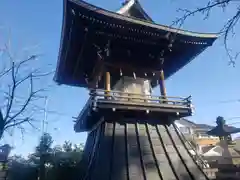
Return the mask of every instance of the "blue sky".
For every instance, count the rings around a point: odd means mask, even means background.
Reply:
[[[196,112],[194,116],[189,118],[195,122],[202,123],[214,124],[215,118],[219,115],[229,118],[233,117],[240,116],[239,108],[240,102],[224,103],[220,103],[223,101],[240,99],[240,83],[239,79],[240,71],[240,62],[238,62],[235,68],[228,66],[228,60],[223,47],[223,42],[221,38],[208,49],[171,78],[167,80],[166,85],[168,94],[174,96],[185,96],[192,95],[194,104],[196,108]],[[11,38],[16,47],[29,47],[38,45],[38,50],[42,53],[41,61],[42,65],[51,63],[54,69],[57,61],[60,38],[63,6],[62,0],[53,0],[49,1],[45,0],[40,1],[24,0],[26,1],[2,0],[0,3],[0,41],[3,40],[7,30],[11,28]],[[48,113],[47,119],[48,123],[46,130],[52,134],[56,144],[60,144],[69,139],[75,143],[85,142],[86,137],[86,133],[76,134],[73,130],[73,116],[77,116],[87,99],[87,91],[84,89],[66,86],[56,86],[51,77],[48,83],[53,84],[53,88],[48,93],[48,110],[55,111],[59,113]],[[190,0],[192,1],[180,0],[140,0],[143,7],[156,22],[165,25],[170,25],[175,18],[179,16],[176,8],[192,8],[202,4],[206,1]],[[221,9],[212,11],[210,18],[204,21],[201,15],[189,18],[182,28],[194,31],[207,32],[216,32],[220,30],[224,22],[233,12],[235,6],[230,6],[224,14]],[[41,133],[29,129],[22,140],[18,131],[11,137],[6,137],[2,143],[7,142],[15,146],[14,153],[27,155],[29,151],[32,153]],[[113,11],[117,10],[120,6],[122,0],[88,0],[88,2]],[[229,42],[233,50],[237,51],[240,34],[230,39]],[[159,88],[155,88],[155,93],[159,92]],[[231,122],[237,122],[237,119]]]

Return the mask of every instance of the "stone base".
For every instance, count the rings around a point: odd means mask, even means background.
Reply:
[[[0,180],[6,180],[7,178],[7,171],[3,170],[0,170]]]
[[[82,179],[85,180],[159,180],[172,180],[176,179],[185,180],[191,179],[200,180],[208,179],[201,168],[195,162],[180,137],[181,137],[173,126],[169,127],[162,125],[136,124],[129,124],[123,121],[121,124],[109,122],[104,122],[97,128],[88,135],[87,141],[83,156]]]

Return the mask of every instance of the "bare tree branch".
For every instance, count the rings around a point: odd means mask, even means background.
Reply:
[[[209,18],[207,17],[209,17],[212,10],[218,8],[222,8],[224,13],[226,8],[231,4],[229,3],[234,3],[234,6],[236,6],[236,11],[234,15],[225,23],[223,23],[223,27],[219,32],[222,36],[223,34],[224,41],[224,45],[227,55],[229,59],[229,64],[233,66],[235,66],[235,62],[238,57],[239,53],[240,52],[234,53],[232,51],[228,45],[228,37],[230,34],[234,35],[234,28],[237,24],[239,22],[240,14],[240,0],[208,0],[207,4],[206,5],[192,10],[188,9],[183,9],[179,8],[178,11],[183,13],[183,15],[175,20],[172,25],[177,25],[180,27],[184,24],[185,20],[191,16],[195,16],[196,14],[201,13],[204,15],[204,20]],[[239,6],[236,5],[239,3]]]
[[[30,76],[30,94],[29,96],[22,107],[17,113],[12,116],[11,117],[8,113],[8,116],[5,117],[10,119],[6,119],[6,123],[7,125],[9,121],[10,122],[15,118],[21,114],[27,107],[32,98],[38,91],[33,92],[33,83],[32,76]]]
[[[227,44],[228,37],[230,32],[232,32],[232,34],[234,34],[233,29],[235,27],[239,20],[240,16],[240,6],[236,9],[238,9],[235,15],[225,24],[223,28],[222,33],[224,33],[224,43],[225,49],[229,58],[229,64],[233,64],[231,65],[235,66],[235,61],[237,58],[239,54],[239,52],[236,53],[235,56],[232,56],[231,51],[232,50],[228,48],[228,42]]]
[[[27,117],[28,118],[20,119],[22,118],[16,119],[15,118],[13,122],[12,120],[9,124],[8,122],[6,126],[5,124],[5,129],[7,129],[11,127],[17,126],[26,122],[28,122],[34,119],[31,119]]]
[[[201,13],[205,14],[204,20],[205,18],[206,20],[209,16],[210,12],[212,9],[212,8],[219,7],[225,8],[228,3],[236,0],[209,0],[207,4],[208,5],[202,6],[204,7],[197,8],[193,10],[179,8],[177,11],[182,12],[184,13],[182,17],[176,19],[173,23],[173,25],[177,25],[182,26],[185,21],[188,17],[196,15],[197,13]]]
[[[4,132],[8,132],[16,128],[18,128],[24,134],[24,128],[23,124],[27,124],[36,129],[38,129],[34,126],[34,122],[37,122],[35,117],[38,112],[34,107],[34,102],[38,102],[43,97],[41,93],[45,92],[45,88],[42,88],[40,83],[35,83],[35,82],[52,74],[52,71],[42,72],[40,67],[36,67],[36,60],[38,59],[39,55],[35,53],[31,53],[31,55],[26,58],[23,58],[23,60],[17,58],[13,56],[10,50],[10,41],[0,50],[5,55],[0,56],[0,60],[6,63],[6,67],[4,64],[4,68],[1,68],[0,77],[0,84],[3,86],[0,86],[0,98],[3,102],[0,107],[0,140]],[[25,91],[29,89],[29,92]],[[20,98],[18,94],[20,94]]]
[[[21,61],[18,63],[15,62],[14,64],[14,68],[16,68],[16,73],[15,73],[17,76],[19,69],[21,69],[21,67],[28,63],[30,62],[28,61],[32,61],[36,60],[36,58],[40,56],[37,55],[32,55],[30,56],[26,59]],[[11,67],[3,69],[1,73],[0,74],[0,78],[6,75],[10,72],[11,72],[12,68],[12,65]],[[10,53],[7,53],[10,59],[12,59],[12,57],[8,54]],[[6,50],[2,52],[7,52],[7,50]]]
[[[6,116],[5,114],[4,121],[6,121],[11,110],[13,104],[13,100],[15,96],[16,84],[15,76],[14,71],[15,70],[14,66],[14,62],[12,62],[12,68],[11,73],[12,71],[11,75],[12,74],[11,78],[12,76],[13,87],[12,85],[11,93],[7,107]]]

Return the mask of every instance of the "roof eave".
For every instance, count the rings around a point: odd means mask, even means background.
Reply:
[[[62,83],[60,82],[59,81],[59,75],[60,61],[62,60],[60,60],[62,56],[62,53],[63,43],[65,35],[65,27],[67,16],[66,18],[67,5],[67,1],[69,0],[63,0],[63,10],[62,25],[61,36],[60,41],[60,45],[58,55],[58,57],[56,69],[53,79],[56,82],[60,84]]]
[[[130,23],[146,26],[150,27],[151,28],[157,29],[170,32],[171,33],[175,33],[181,35],[190,36],[200,38],[213,38],[214,40],[219,37],[220,34],[218,33],[201,33],[189,31],[184,30],[176,28],[170,26],[162,25],[150,22],[135,18],[122,15],[96,6],[88,3],[82,0],[64,0],[70,2],[88,9],[90,11],[94,12],[98,12],[103,15],[112,17],[113,18],[118,19],[129,22]]]

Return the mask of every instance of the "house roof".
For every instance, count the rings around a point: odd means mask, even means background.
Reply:
[[[213,126],[205,124],[196,124],[196,128],[201,129],[206,129],[207,130],[213,128]]]
[[[214,148],[216,146],[210,145],[208,146],[203,146],[201,149],[203,154]]]
[[[180,118],[182,119],[175,121],[181,124],[182,125],[190,127],[195,127],[196,125],[197,124],[193,122],[184,118]]]
[[[219,154],[219,156],[221,156],[223,152],[223,148],[221,146],[217,145],[215,146],[207,146],[203,148],[202,147],[203,155],[211,156],[212,153],[214,153],[214,155]],[[239,150],[237,150],[233,147],[231,147],[229,146],[228,150],[231,156],[233,157],[237,156],[238,158],[240,155],[238,151]]]
[[[187,126],[197,130],[206,130],[206,131],[213,128],[214,126],[209,125],[205,124],[201,124],[195,123],[187,119],[183,118],[181,119],[177,121],[175,121],[185,126]]]

